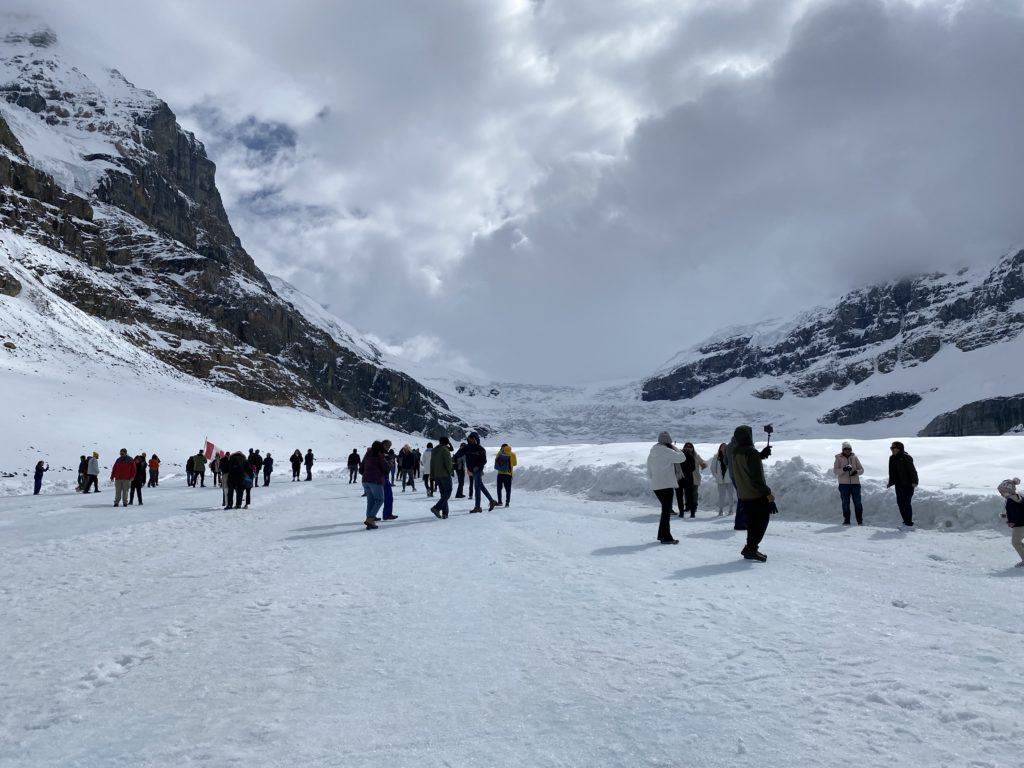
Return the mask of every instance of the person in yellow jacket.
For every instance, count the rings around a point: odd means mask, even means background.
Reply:
[[[505,489],[505,507],[509,507],[510,503],[513,471],[517,464],[516,455],[508,444],[503,444],[495,458],[494,465],[497,472],[497,504],[502,504],[502,490]]]

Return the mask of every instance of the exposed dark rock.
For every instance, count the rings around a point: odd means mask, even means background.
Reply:
[[[1024,422],[1024,394],[984,399],[968,403],[953,411],[942,414],[933,419],[919,432],[919,436],[951,436],[996,435],[1005,434]]]
[[[805,313],[783,332],[767,335],[771,342],[758,342],[753,329],[695,347],[677,367],[644,381],[642,395],[644,400],[685,399],[737,377],[753,379],[770,377],[784,379],[781,385],[798,396],[813,397],[828,389],[840,389],[901,367],[912,367],[933,358],[947,344],[965,351],[1014,338],[1024,327],[1024,313],[1014,303],[1024,298],[1024,250],[1005,257],[983,280],[967,275],[929,275],[853,291],[830,307]]]
[[[843,426],[859,424],[893,418],[901,415],[905,409],[912,407],[921,401],[921,396],[915,393],[903,392],[896,392],[883,395],[866,397],[854,401],[846,405],[828,412],[818,419],[819,423],[836,424]]]
[[[785,396],[785,391],[777,387],[767,387],[762,389],[754,391],[752,395],[757,398],[767,400],[780,400]]]
[[[18,296],[22,288],[20,281],[4,267],[0,266],[0,294],[13,297]]]

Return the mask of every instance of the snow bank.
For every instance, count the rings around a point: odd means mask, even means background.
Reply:
[[[915,522],[923,527],[947,530],[1006,529],[999,515],[1004,505],[994,489],[1002,479],[1022,475],[1024,438],[1007,436],[971,438],[907,438],[903,440],[914,457],[922,480],[914,500]],[[646,477],[645,462],[650,443],[621,443],[606,445],[555,446],[520,449],[516,486],[527,490],[555,490],[596,500],[636,500],[655,505]],[[831,466],[840,441],[824,440],[784,441],[773,445],[773,457],[766,462],[766,475],[785,519],[830,522],[841,521],[840,501]],[[862,488],[866,522],[899,522],[893,490],[884,489],[889,440],[860,441],[854,446],[867,471]],[[717,492],[709,471],[704,471],[699,504],[702,510],[717,510]],[[699,444],[696,449],[707,460],[713,455],[717,445]]]

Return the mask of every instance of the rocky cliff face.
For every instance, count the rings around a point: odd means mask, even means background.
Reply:
[[[149,92],[138,89],[113,70],[97,83],[62,59],[55,36],[46,30],[8,32],[0,43],[0,225],[74,257],[89,270],[69,269],[43,262],[25,264],[59,296],[112,325],[143,348],[181,370],[254,401],[307,408],[336,407],[349,414],[408,431],[462,434],[465,427],[440,397],[405,374],[388,368],[372,350],[350,344],[310,321],[290,303],[279,297],[234,234],[215,184],[215,167],[194,135],[181,129],[169,107]],[[0,274],[4,291],[17,288]]]
[[[716,386],[735,379],[770,380],[752,396],[774,402],[785,397],[810,398],[869,382],[878,390],[890,375],[926,364],[943,350],[974,351],[1015,339],[1024,327],[1024,250],[1007,255],[992,270],[962,271],[953,275],[937,274],[862,289],[849,293],[834,305],[802,314],[791,322],[729,330],[676,357],[669,365],[641,385],[644,400],[679,400],[692,398]],[[892,392],[857,399],[820,417],[822,423],[851,424],[893,417],[921,400],[915,393]]]
[[[1024,422],[1024,394],[1015,396],[991,398],[971,402],[953,411],[937,416],[920,432],[920,436],[962,436],[1019,433]]]

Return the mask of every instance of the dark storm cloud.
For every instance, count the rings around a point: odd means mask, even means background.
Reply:
[[[991,260],[1022,238],[1024,21],[1020,2],[832,2],[825,0],[571,0],[420,3],[247,2],[242,14],[237,4],[184,0],[155,4],[108,0],[83,6],[40,0],[31,4],[66,38],[104,56],[136,83],[160,93],[209,147],[232,222],[260,265],[287,278],[355,325],[422,359],[448,348],[503,379],[564,380],[640,375],[720,326],[790,312],[895,272]]]

